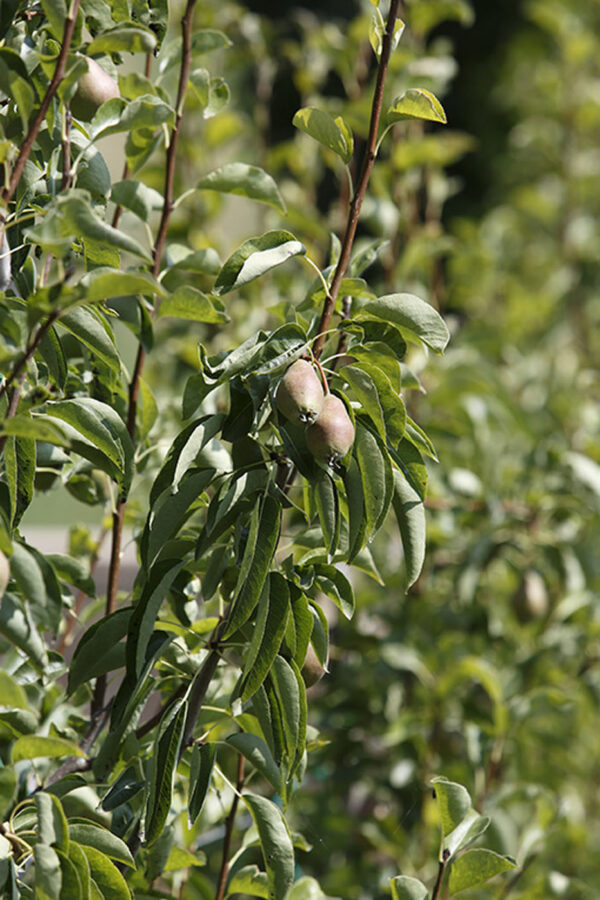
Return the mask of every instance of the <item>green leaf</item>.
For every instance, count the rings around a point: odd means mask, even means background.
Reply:
[[[182,847],[172,846],[165,865],[163,871],[165,873],[189,868],[190,866],[199,867],[206,865],[207,860],[205,854],[201,851],[192,852]]]
[[[328,555],[328,560],[332,559],[336,551],[340,533],[340,507],[337,489],[334,479],[328,472],[320,470],[312,485],[314,494],[314,500],[323,534],[323,539]]]
[[[426,900],[429,895],[428,890],[422,882],[414,878],[406,876],[398,876],[390,880],[392,896],[392,900]]]
[[[199,744],[195,743],[192,750],[192,757],[190,765],[188,812],[188,824],[191,829],[201,812],[211,781],[216,751],[216,745],[212,743]]]
[[[118,375],[120,371],[121,363],[112,332],[108,330],[102,319],[92,308],[76,308],[62,315],[57,324],[71,333],[106,364],[111,371]]]
[[[366,414],[372,419],[382,440],[386,441],[386,427],[383,412],[378,393],[371,375],[360,367],[351,366],[344,366],[339,376],[348,382]]]
[[[134,860],[126,843],[107,829],[95,824],[73,823],[69,825],[69,835],[71,839],[81,845],[94,848],[114,860],[128,866],[135,867]]]
[[[78,876],[81,886],[82,896],[83,900],[89,897],[90,889],[90,866],[86,856],[80,846],[71,841],[69,847],[68,858],[77,871]]]
[[[151,761],[150,786],[146,814],[146,844],[149,846],[157,840],[162,833],[170,810],[174,775],[178,763],[179,753],[187,712],[187,702],[183,701],[170,707],[163,717],[157,736]]]
[[[108,857],[94,847],[83,845],[77,845],[81,848],[88,862],[92,881],[97,887],[102,897],[112,900],[131,900],[131,895],[124,878]]]
[[[122,24],[104,32],[92,41],[86,48],[87,55],[91,56],[105,53],[110,54],[121,52],[140,53],[153,53],[157,45],[156,36],[151,30],[140,25],[130,22],[126,24]]]
[[[278,793],[282,786],[282,776],[267,744],[261,737],[248,733],[238,733],[228,737],[227,742],[242,754],[272,786]]]
[[[38,631],[31,615],[29,604],[25,602],[21,603],[18,598],[6,592],[0,601],[0,633],[7,639],[26,654],[33,667],[39,672],[43,672],[48,665],[47,648]]]
[[[376,317],[398,326],[404,335],[421,341],[426,344],[437,353],[443,352],[449,340],[449,332],[443,320],[437,311],[430,305],[413,294],[402,293],[386,295],[364,304],[361,310],[361,316],[367,315]]]
[[[126,495],[130,485],[133,473],[133,450],[132,443],[124,423],[112,407],[95,399],[81,397],[74,399],[52,402],[47,405],[47,414],[66,423],[66,434],[70,439],[75,450],[112,475],[120,486],[122,493]]]
[[[269,887],[269,897],[273,900],[285,900],[286,894],[293,883],[294,877],[294,854],[292,841],[283,816],[278,807],[266,798],[250,793],[244,793],[242,797],[248,808],[255,822],[258,832],[266,868]]]
[[[88,628],[80,640],[72,657],[69,670],[68,693],[72,694],[79,686],[96,677],[122,665],[124,661],[124,646],[119,643],[126,634],[133,609],[128,607],[116,611],[110,615],[101,619]],[[115,655],[116,647],[121,651],[120,655]]]
[[[194,468],[187,471],[173,491],[165,490],[154,505],[146,523],[140,545],[141,556],[146,567],[153,563],[167,541],[176,535],[183,524],[197,506],[202,492],[212,483],[216,469],[208,468]]]
[[[360,356],[356,366],[344,367],[341,374],[344,378],[348,368],[352,369],[352,377],[356,380],[356,372],[361,371],[368,377],[375,390],[377,405],[374,409],[382,411],[384,428],[383,433],[378,429],[383,441],[387,441],[392,445],[397,445],[403,437],[406,425],[406,411],[404,403],[398,391],[394,388],[386,370],[375,363],[377,356],[374,350],[370,350],[376,345],[369,345],[365,352],[364,357]],[[374,404],[366,406],[362,400],[364,411],[369,413],[375,424],[378,424],[378,411],[374,415],[372,411]],[[391,357],[387,359],[391,364],[388,370],[393,376],[393,369],[398,366],[397,361]],[[374,362],[362,361],[371,353]]]
[[[233,162],[220,167],[206,175],[198,182],[197,189],[210,190],[240,195],[266,203],[274,207],[284,214],[286,210],[284,201],[273,178],[260,168],[240,162]]]
[[[356,459],[352,457],[346,469],[342,474],[346,493],[348,516],[348,550],[347,561],[351,562],[364,545],[367,538],[367,518],[365,512],[365,500],[360,469]]]
[[[450,870],[449,885],[450,894],[453,895],[463,890],[485,883],[499,873],[516,868],[516,864],[510,859],[487,849],[473,849],[463,854],[454,861]]]
[[[373,535],[385,516],[392,498],[392,492],[388,490],[388,483],[392,478],[391,464],[387,455],[373,433],[357,420],[356,425],[356,437],[354,447],[354,454],[359,465],[365,505],[366,530],[367,536]]]
[[[191,285],[184,285],[177,288],[175,292],[166,298],[159,307],[159,318],[168,316],[200,322],[214,323],[221,323],[229,321],[229,317],[225,311],[223,305],[218,301],[213,301],[205,294]]]
[[[333,599],[336,605],[348,620],[353,617],[355,606],[355,601],[354,592],[351,584],[347,578],[341,570],[332,565],[319,564],[314,567],[315,573],[321,584],[324,592]]]
[[[204,447],[220,430],[225,419],[223,414],[204,416],[189,423],[178,435],[173,442],[152,487],[150,495],[150,504],[152,508],[160,496],[168,487],[171,491],[176,491],[183,476],[196,462],[199,454]]]
[[[278,543],[281,521],[281,504],[268,494],[264,499],[258,518],[258,505],[252,520],[250,531],[241,564],[237,583],[232,602],[231,612],[223,636],[224,640],[230,636],[248,621],[258,601]]]
[[[17,776],[14,768],[10,766],[5,765],[0,768],[0,816],[4,819],[13,803],[17,788]]]
[[[4,455],[5,475],[8,485],[11,504],[11,517],[13,526],[17,526],[33,498],[36,459],[35,442],[29,438],[22,438],[16,437],[7,439],[4,449]]]
[[[226,892],[226,897],[236,894],[244,894],[256,897],[264,898],[268,900],[269,896],[269,882],[266,873],[260,871],[256,865],[248,865],[232,873],[227,883]]]
[[[286,900],[327,900],[317,881],[310,877],[305,876],[301,878],[295,883],[286,896]]]
[[[402,473],[395,469],[393,470],[394,488],[392,503],[400,531],[403,547],[406,572],[406,591],[413,585],[419,576],[424,562],[426,538],[426,523],[424,506],[422,497],[417,493]]]
[[[128,675],[137,678],[143,669],[147,651],[160,607],[177,575],[184,564],[184,559],[160,559],[151,568],[147,574],[146,580],[136,604],[129,623],[126,650]]]
[[[71,898],[71,900],[87,900],[87,893],[84,897],[81,881],[77,867],[73,863],[62,851],[57,850],[57,855],[60,863],[61,873],[61,886],[62,896]]]
[[[449,781],[441,776],[432,779],[440,813],[442,828],[442,839],[440,851],[440,860],[445,852],[453,856],[460,850],[465,848],[484,832],[490,824],[490,818],[479,815],[472,807],[469,794],[463,786]]]
[[[300,685],[293,667],[283,657],[278,655],[275,659],[270,673],[270,677],[277,700],[286,751],[291,770],[294,763],[301,741],[301,725],[302,703],[300,693]]]
[[[195,29],[192,38],[191,50],[193,58],[218,50],[230,47],[232,43],[230,39],[221,31],[210,29]],[[181,55],[181,38],[176,38],[170,42],[161,54],[160,67],[161,73],[165,72],[168,68],[180,61]]]
[[[145,786],[145,782],[139,780],[139,771],[136,765],[132,764],[127,767],[119,776],[104,796],[102,802],[102,809],[110,812],[127,802],[141,790]]]
[[[335,153],[348,165],[352,157],[353,148],[351,131],[341,118],[335,119],[327,113],[314,107],[306,107],[297,111],[292,121],[293,125]]]
[[[386,113],[386,121],[388,125],[407,119],[416,119],[427,120],[446,124],[447,120],[445,112],[440,102],[432,92],[422,89],[414,88],[408,90],[396,99]]]
[[[391,448],[390,454],[394,462],[401,471],[411,486],[418,494],[421,499],[425,500],[427,494],[428,478],[427,469],[420,452],[409,440],[403,439],[399,444],[397,449]]]
[[[130,211],[143,221],[147,222],[154,211],[162,210],[164,203],[164,198],[162,194],[141,182],[128,179],[112,184],[110,199],[116,204]]]
[[[247,240],[230,256],[221,269],[215,282],[213,293],[220,296],[251,282],[292,257],[306,254],[306,247],[288,231],[276,230]]]
[[[35,900],[60,900],[62,880],[59,857],[53,848],[43,843],[37,843],[33,849],[33,855],[35,866]]]
[[[149,297],[156,296],[165,298],[166,292],[159,282],[148,272],[142,270],[116,271],[108,267],[99,267],[84,275],[79,283],[80,299],[88,303],[140,294]]]
[[[35,796],[36,811],[38,819],[38,839],[40,843],[57,847],[67,853],[69,848],[69,832],[66,817],[60,801],[56,796],[40,791]]]
[[[259,602],[260,607],[251,644],[243,671],[241,691],[242,700],[246,701],[256,692],[266,677],[280,648],[285,632],[290,611],[290,593],[286,579],[278,572],[271,572],[267,578],[268,590],[263,591]]]
[[[70,756],[86,757],[85,752],[74,742],[63,738],[47,736],[22,736],[16,740],[12,746],[11,757],[13,763],[42,757],[51,758],[58,758]]]

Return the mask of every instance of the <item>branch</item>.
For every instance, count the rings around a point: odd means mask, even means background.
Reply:
[[[226,884],[229,871],[229,864],[231,844],[234,823],[240,797],[244,782],[244,758],[241,752],[238,756],[237,782],[230,812],[225,823],[225,833],[223,846],[221,867],[219,875],[217,892],[215,900],[224,900]]]
[[[446,848],[442,854],[442,858],[439,863],[438,874],[432,895],[432,900],[439,900],[444,875],[447,864],[450,857],[450,851]]]
[[[330,323],[334,313],[337,296],[349,263],[361,208],[376,155],[377,138],[383,99],[383,93],[390,55],[395,22],[398,15],[399,0],[391,0],[390,8],[383,41],[372,105],[370,126],[360,174],[353,198],[350,204],[340,257],[334,275],[329,294],[325,299],[322,313],[313,347],[313,355],[318,359],[322,353]]]
[[[173,188],[175,172],[176,153],[180,133],[185,93],[191,62],[191,45],[193,13],[196,0],[188,0],[185,12],[181,20],[182,38],[182,56],[176,103],[176,116],[167,151],[164,190],[164,199],[160,223],[153,250],[153,273],[156,278],[160,271],[160,263],[166,239],[170,217],[173,209]],[[119,580],[122,533],[126,502],[125,498],[119,498],[113,518],[111,553],[106,595],[106,616],[116,609]],[[141,375],[147,353],[139,343],[134,369],[130,383],[127,428],[133,443],[135,443],[135,431]],[[97,678],[92,705],[92,712],[103,706],[106,685],[104,678]],[[146,72],[149,72],[149,58],[146,62]]]
[[[73,0],[70,16],[66,17],[61,48],[54,73],[43,99],[20,150],[12,171],[8,185],[0,192],[0,197],[4,204],[8,205],[15,192],[27,161],[31,153],[36,139],[51,102],[64,75],[67,58],[72,41],[80,4],[80,0]]]

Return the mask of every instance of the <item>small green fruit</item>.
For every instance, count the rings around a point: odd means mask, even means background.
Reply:
[[[308,448],[317,461],[330,466],[346,455],[352,446],[355,436],[355,430],[342,399],[329,393],[325,398],[322,410],[316,420],[306,429],[306,441]]]
[[[313,422],[321,412],[325,398],[321,382],[312,365],[305,360],[299,359],[290,366],[283,377],[277,389],[276,400],[279,411],[289,420],[306,424]]]
[[[77,89],[70,103],[70,108],[73,115],[78,119],[85,121],[91,120],[100,106],[105,102],[120,96],[118,85],[94,59],[88,57],[87,62],[88,70],[79,79]]]
[[[322,677],[325,672],[325,669],[319,660],[311,643],[309,643],[305,659],[301,669],[301,674],[307,688],[309,688],[318,682]]]
[[[525,573],[518,589],[513,598],[513,606],[518,619],[523,623],[544,618],[549,610],[549,600],[547,588],[543,578],[537,570],[529,569]]]
[[[10,569],[8,560],[4,553],[0,549],[0,600],[3,596],[10,579]]]

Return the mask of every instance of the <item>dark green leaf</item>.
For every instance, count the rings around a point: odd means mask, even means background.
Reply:
[[[425,551],[426,531],[425,512],[422,498],[414,489],[403,474],[394,468],[393,475],[394,483],[393,504],[394,510],[398,523],[403,544],[406,572],[406,591],[416,581],[420,574],[424,560]]]
[[[112,900],[131,900],[131,895],[124,878],[108,857],[94,847],[83,845],[79,845],[88,861],[92,883],[96,885],[101,897],[108,898]]]
[[[81,845],[94,848],[118,863],[133,867],[135,866],[131,853],[126,843],[107,829],[97,824],[71,823],[69,827],[69,835],[71,839]]]
[[[288,584],[284,577],[276,572],[271,572],[268,577],[268,590],[262,593],[260,602],[261,606],[256,622],[252,642],[244,668],[241,694],[244,701],[248,700],[262,684],[279,650],[284,636],[290,610],[290,596]]]
[[[150,790],[148,798],[146,817],[146,842],[149,847],[162,833],[170,810],[174,775],[177,764],[187,712],[187,702],[183,701],[170,707],[163,717],[155,743],[154,752],[151,758]]]
[[[238,733],[228,737],[226,741],[245,757],[272,786],[276,791],[280,791],[282,787],[282,780],[281,773],[265,741],[259,736],[248,733]]]
[[[61,888],[62,881],[60,863],[58,856],[54,849],[43,843],[37,843],[33,849],[33,855],[35,866],[35,900],[60,900]]]
[[[71,694],[82,684],[123,664],[124,658],[115,657],[115,649],[127,632],[129,622],[133,609],[130,607],[119,610],[93,624],[84,634],[78,644],[72,657],[69,672],[68,690]],[[122,653],[125,648],[120,647]]]
[[[199,744],[195,743],[192,750],[192,757],[190,765],[188,815],[189,828],[193,826],[201,812],[211,782],[216,750],[216,745],[212,743]]]
[[[176,486],[169,490],[165,490],[154,504],[143,533],[140,548],[142,559],[147,567],[153,562],[167,541],[175,536],[185,521],[197,506],[201,495],[214,478],[215,470],[211,468],[193,468],[186,472]]]
[[[71,333],[106,364],[111,371],[118,375],[121,367],[120,359],[111,329],[107,328],[107,324],[92,308],[74,308],[69,312],[62,315],[58,323],[63,328]]]
[[[243,798],[253,818],[257,828],[265,862],[269,886],[269,897],[273,900],[284,900],[287,892],[294,880],[294,854],[292,842],[285,821],[279,808],[266,798],[250,793],[244,793]]]
[[[337,488],[333,478],[327,471],[320,471],[312,485],[314,493],[314,498],[323,534],[323,540],[327,551],[328,559],[332,559],[335,554],[339,540],[340,528],[340,508]]]
[[[34,668],[38,671],[44,671],[48,663],[46,645],[37,630],[30,611],[29,604],[25,602],[21,604],[17,597],[6,592],[0,601],[0,633],[7,639],[26,654]]]

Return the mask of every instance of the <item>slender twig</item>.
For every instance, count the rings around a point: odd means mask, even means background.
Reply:
[[[231,843],[235,818],[244,781],[244,758],[241,752],[238,756],[237,778],[236,789],[234,795],[230,812],[225,823],[225,833],[223,845],[221,867],[219,875],[217,891],[215,900],[223,900],[229,871]]]
[[[432,900],[439,900],[440,895],[445,871],[450,855],[449,850],[445,849],[442,854],[442,858],[439,863],[437,879],[432,894]]]
[[[46,92],[22,145],[12,170],[8,184],[0,194],[0,198],[6,206],[12,198],[22,175],[24,168],[31,154],[36,139],[49,107],[60,83],[64,77],[66,62],[72,41],[80,4],[80,0],[73,0],[70,13],[65,20],[62,43],[55,70]]]
[[[323,350],[327,332],[334,314],[336,301],[341,284],[349,263],[361,208],[376,155],[377,136],[381,114],[384,87],[391,51],[395,23],[398,13],[399,0],[391,0],[390,8],[383,40],[371,112],[369,131],[360,174],[354,195],[350,204],[341,252],[328,295],[325,299],[316,337],[313,346],[314,358],[319,358]]]
[[[176,118],[171,132],[166,157],[163,209],[153,250],[153,275],[158,277],[171,214],[173,209],[173,193],[177,147],[180,134],[185,94],[191,63],[191,43],[193,14],[196,0],[188,0],[185,12],[181,20],[182,40],[182,56],[176,103]],[[126,498],[119,498],[113,517],[113,524],[111,554],[111,563],[108,576],[106,598],[106,616],[115,610],[118,590],[123,523],[125,512]],[[140,342],[129,387],[129,401],[127,421],[127,428],[131,439],[135,444],[135,431],[141,375],[146,357],[145,351]],[[100,677],[96,683],[91,713],[104,705],[105,681]],[[146,65],[148,71],[148,59]]]

